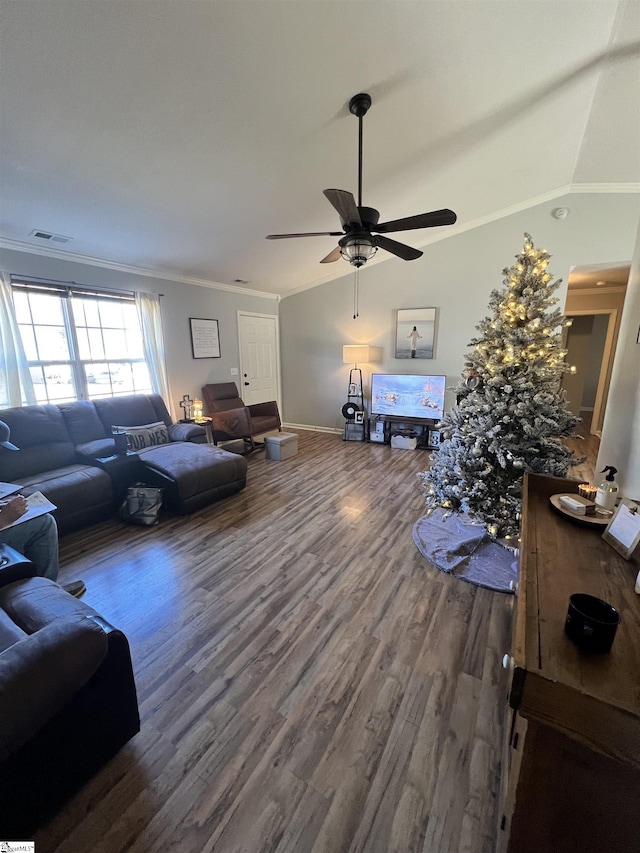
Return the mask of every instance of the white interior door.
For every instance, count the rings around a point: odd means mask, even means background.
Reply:
[[[278,320],[276,316],[238,312],[239,343],[240,353],[240,393],[246,405],[255,403],[276,400],[281,411],[280,389]]]

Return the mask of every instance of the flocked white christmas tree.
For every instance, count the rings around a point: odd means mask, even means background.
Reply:
[[[423,474],[428,510],[442,507],[448,512],[463,512],[484,525],[492,537],[510,538],[518,535],[523,475],[525,471],[565,476],[570,466],[578,462],[562,442],[580,421],[567,409],[565,394],[560,385],[562,374],[569,369],[562,344],[562,329],[567,321],[554,306],[559,301],[554,295],[562,280],[552,282],[547,268],[550,257],[545,250],[536,249],[530,236],[526,233],[524,247],[511,268],[504,270],[503,289],[492,291],[489,304],[492,314],[475,326],[480,334],[471,341],[464,372],[457,388],[457,403],[442,419],[440,450],[433,454],[431,469]]]

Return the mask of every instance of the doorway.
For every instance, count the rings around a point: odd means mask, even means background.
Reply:
[[[602,429],[615,347],[615,333],[618,313],[616,309],[586,309],[567,311],[567,317],[573,320],[572,325],[566,329],[567,362],[576,367],[576,372],[564,374],[562,386],[566,392],[568,409],[576,416],[590,421],[589,433],[600,436]]]
[[[238,311],[238,329],[240,364],[240,393],[246,405],[275,400],[282,413],[281,393],[278,316]]]

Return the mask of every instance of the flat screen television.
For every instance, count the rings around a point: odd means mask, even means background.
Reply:
[[[371,414],[375,415],[402,418],[433,419],[440,420],[444,414],[445,390],[446,376],[423,375],[373,374],[371,378]]]

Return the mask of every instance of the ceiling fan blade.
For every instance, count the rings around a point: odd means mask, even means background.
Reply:
[[[372,238],[375,245],[405,260],[413,260],[422,256],[423,252],[407,245],[383,236],[377,235]]]
[[[380,233],[386,233],[424,228],[429,227],[451,225],[455,223],[457,219],[457,215],[452,210],[446,209],[439,210],[378,224],[371,229]]]
[[[341,255],[341,248],[342,247],[338,246],[324,258],[319,263],[329,263],[334,262],[340,259]]]
[[[272,240],[313,236],[337,236],[341,237],[344,236],[344,232],[341,231],[337,232],[316,232],[300,233],[278,234],[267,235],[266,239]]]
[[[353,194],[347,191],[336,189],[325,189],[323,192],[325,196],[340,215],[342,222],[362,226],[361,218]]]

